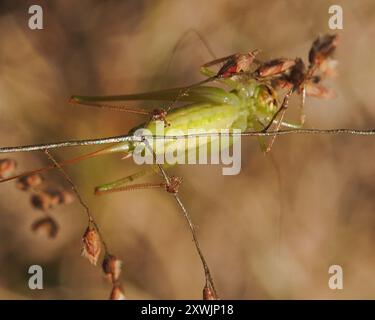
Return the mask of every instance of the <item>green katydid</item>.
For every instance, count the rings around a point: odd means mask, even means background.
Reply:
[[[304,97],[307,87],[323,90],[322,87],[317,87],[317,76],[315,72],[318,68],[332,53],[337,44],[337,36],[326,36],[319,38],[314,42],[309,54],[310,64],[307,72],[301,59],[292,60],[284,59],[276,59],[263,63],[256,61],[260,66],[251,72],[253,60],[258,51],[254,50],[248,54],[236,54],[207,63],[202,67],[201,72],[209,78],[191,86],[134,94],[106,96],[72,96],[70,102],[83,105],[105,108],[150,116],[149,121],[142,125],[154,135],[156,121],[162,120],[169,125],[169,129],[187,133],[187,129],[198,129],[202,133],[209,133],[212,128],[218,131],[224,129],[246,131],[266,131],[272,124],[276,123],[278,131],[281,126],[299,129],[300,125],[286,122],[283,119],[290,95],[295,91],[302,92]],[[73,163],[92,157],[110,153],[120,153],[131,156],[137,145],[145,142],[128,139],[92,153],[61,162],[62,165]],[[152,167],[127,177],[103,185],[96,188],[97,193],[110,192],[120,189],[142,176],[157,171],[156,166]],[[126,106],[106,105],[100,103],[107,102],[131,101],[132,100],[157,100],[172,103],[172,107],[160,110],[149,107],[140,109]],[[278,102],[276,86],[289,88],[281,104]],[[0,182],[11,180],[20,176],[51,169],[56,166],[50,166],[1,180]],[[216,73],[207,68],[224,61],[224,66]],[[267,148],[263,137],[259,137],[261,146],[264,151],[269,151],[275,138]],[[226,90],[218,86],[208,86],[204,84],[212,81],[225,86]],[[179,107],[173,105],[178,101],[188,103]],[[166,139],[165,144],[177,143]],[[43,146],[50,148],[52,144],[47,144]],[[245,63],[246,57],[251,60]],[[134,133],[135,128],[129,132]]]
[[[147,144],[154,156],[158,157],[158,150],[148,144],[148,140],[143,136],[134,136],[136,129],[144,127],[153,135],[157,135],[156,126],[160,121],[167,126],[168,130],[181,132],[184,139],[192,139],[188,135],[190,129],[196,129],[202,134],[210,135],[213,128],[217,133],[222,130],[237,131],[244,134],[248,131],[266,133],[271,126],[276,124],[276,132],[282,126],[297,129],[301,126],[283,121],[289,98],[293,92],[302,93],[303,101],[306,94],[318,96],[329,96],[327,90],[319,84],[322,76],[316,72],[333,52],[337,44],[337,36],[324,36],[315,40],[309,54],[310,66],[306,69],[301,59],[275,59],[263,63],[255,58],[259,51],[254,50],[244,54],[236,54],[214,60],[203,65],[200,72],[208,78],[191,86],[136,94],[105,96],[72,96],[71,103],[133,113],[148,116],[148,121],[131,130],[127,136],[89,140],[67,141],[63,142],[21,147],[0,148],[0,153],[25,151],[44,150],[52,161],[53,165],[0,180],[3,182],[55,168],[59,168],[72,186],[89,216],[89,225],[94,222],[95,228],[99,231],[88,210],[62,166],[97,156],[112,153],[119,153],[126,157],[133,156],[137,146]],[[96,187],[96,194],[152,187],[164,187],[166,191],[174,195],[189,224],[197,250],[202,262],[206,279],[205,291],[210,290],[217,296],[209,269],[200,248],[194,228],[188,213],[177,194],[181,179],[176,177],[168,177],[165,171],[165,165],[156,164],[127,177]],[[82,156],[57,163],[47,150],[60,147],[94,145],[109,144],[109,146]],[[169,103],[164,109],[144,108],[103,104],[103,102],[119,102],[133,100],[157,100]],[[157,184],[132,184],[135,180],[148,174],[158,172],[162,174],[165,182]],[[173,137],[162,137],[161,144],[168,145],[174,144],[184,152],[189,152],[189,144],[182,144]],[[265,137],[259,134],[258,138],[263,151],[269,151],[277,135],[271,135],[271,142],[266,146]],[[286,88],[287,91],[282,100],[278,101],[277,88]],[[223,62],[223,64],[217,73],[208,68]],[[187,103],[176,107],[177,102]],[[215,82],[214,86],[206,86],[211,82]],[[204,140],[206,144],[213,140]]]

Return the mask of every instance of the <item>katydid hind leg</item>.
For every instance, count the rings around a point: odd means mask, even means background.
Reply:
[[[155,174],[159,173],[159,169],[157,165],[150,165],[149,167],[132,174],[120,179],[107,183],[101,185],[96,187],[95,190],[95,194],[97,195],[114,192],[118,191],[122,191],[123,188],[127,187],[139,179],[148,175]]]

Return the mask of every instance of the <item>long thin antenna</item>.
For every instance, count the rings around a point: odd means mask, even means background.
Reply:
[[[172,61],[177,51],[185,39],[191,34],[196,35],[197,37],[201,42],[204,46],[211,57],[216,58],[216,56],[210,45],[208,43],[204,36],[200,34],[200,32],[193,28],[191,28],[184,32],[184,34],[182,35],[174,46],[168,63],[165,72],[167,73],[169,72]]]
[[[131,113],[142,115],[150,115],[150,112],[144,109],[140,108],[126,106],[120,105],[112,105],[104,104],[92,103],[80,101],[78,101],[73,98],[72,97],[69,101],[70,104],[74,104],[79,105],[90,107],[94,107],[96,108],[122,112]]]
[[[50,149],[55,149],[68,147],[87,146],[107,144],[122,142],[129,141],[135,141],[139,140],[140,142],[140,137],[135,137],[131,135],[121,135],[123,136],[118,136],[106,138],[92,139],[74,140],[52,143],[40,144],[24,146],[12,147],[4,147],[0,148],[0,153],[26,152],[38,151],[42,151]]]

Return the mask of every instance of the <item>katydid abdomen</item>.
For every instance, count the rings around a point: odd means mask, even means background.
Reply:
[[[243,105],[216,104],[204,103],[195,103],[174,109],[167,115],[165,121],[169,125],[165,127],[164,122],[160,121],[152,121],[144,128],[142,126],[132,129],[131,132],[139,135],[160,137],[153,141],[149,140],[157,157],[168,150],[174,150],[177,152],[183,152],[188,151],[189,146],[198,148],[202,145],[209,143],[218,138],[218,134],[236,129],[242,132],[247,129],[249,112],[249,108]],[[132,142],[123,142],[110,147],[107,152],[120,152],[131,153],[142,143]],[[178,136],[190,134],[202,134],[202,136],[212,133],[211,139],[198,138],[174,139],[160,139],[161,136]]]

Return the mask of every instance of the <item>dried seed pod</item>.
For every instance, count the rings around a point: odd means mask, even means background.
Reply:
[[[31,204],[34,208],[39,210],[46,211],[53,208],[56,204],[54,200],[48,193],[44,192],[39,192],[39,193],[31,195]]]
[[[54,206],[62,204],[69,204],[73,202],[74,201],[74,197],[72,193],[68,191],[64,190],[48,189],[44,191],[46,194],[50,196],[51,200],[51,202],[53,205]]]
[[[31,175],[20,177],[16,182],[16,186],[18,189],[26,191],[32,188],[39,186],[43,181],[43,177],[39,174],[31,174]]]
[[[126,298],[120,285],[116,284],[115,284],[112,289],[110,296],[110,300],[125,300]]]
[[[60,204],[66,204],[64,205],[71,204],[74,200],[74,196],[71,192],[64,190],[60,192]]]
[[[173,177],[170,177],[169,185],[168,183],[165,187],[167,192],[176,194],[178,191],[179,187],[182,182],[183,179],[180,177],[172,176]]]
[[[15,171],[17,166],[17,162],[15,160],[5,158],[7,159],[0,159],[0,179],[5,179],[13,175]]]
[[[261,77],[268,77],[277,75],[283,73],[288,70],[292,68],[295,65],[296,61],[291,59],[280,58],[278,59],[274,59],[266,62],[261,66],[257,69],[256,73]]]
[[[320,74],[321,72],[322,77],[329,78],[335,77],[337,74],[336,67],[337,69],[338,61],[333,59],[328,58],[320,64],[319,68]]]
[[[45,230],[49,237],[50,238],[55,238],[58,232],[58,226],[55,220],[51,217],[45,217],[35,221],[31,226],[32,231],[36,232],[43,229]]]
[[[229,77],[233,74],[241,72],[249,72],[257,54],[259,53],[259,49],[257,49],[245,54],[236,54],[229,57],[228,58],[226,62],[220,69],[217,74],[219,76]]]
[[[311,65],[318,65],[318,66],[325,61],[328,57],[332,55],[338,44],[339,39],[337,35],[330,35],[326,34],[328,35],[321,36],[316,39],[313,43],[311,48],[309,52],[309,61]]]
[[[293,86],[293,84],[287,80],[282,78],[278,78],[271,81],[272,88],[276,89],[283,89],[290,90]]]
[[[85,257],[94,265],[96,265],[101,251],[101,240],[99,235],[97,231],[94,227],[90,226],[88,226],[82,238],[83,244],[81,252],[81,255]]]
[[[50,199],[51,205],[54,207],[60,204],[61,202],[61,192],[60,190],[52,189],[47,189],[43,192],[48,195]]]
[[[108,255],[104,258],[102,266],[104,272],[109,279],[113,283],[117,281],[121,273],[122,261],[118,259],[113,255]]]
[[[302,59],[298,58],[295,59],[295,64],[291,69],[290,73],[287,77],[288,81],[293,84],[294,87],[297,88],[306,80],[306,67]]]
[[[203,290],[203,300],[217,300],[216,294],[214,292],[211,287],[207,284],[206,284]]]
[[[315,97],[319,98],[328,99],[334,98],[336,95],[336,94],[333,89],[329,89],[317,83],[312,83],[308,82],[305,86],[306,90],[306,95]]]

